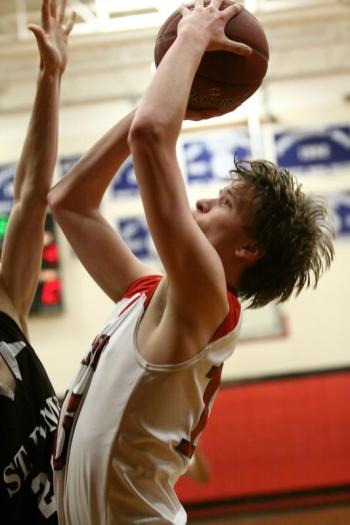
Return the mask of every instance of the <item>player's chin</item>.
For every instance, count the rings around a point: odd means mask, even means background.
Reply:
[[[192,211],[192,215],[194,219],[198,226],[200,226],[201,220],[201,212],[197,209],[193,210]]]
[[[192,213],[194,219],[196,223],[203,233],[205,233],[206,227],[205,214],[204,214],[199,210],[193,210]]]

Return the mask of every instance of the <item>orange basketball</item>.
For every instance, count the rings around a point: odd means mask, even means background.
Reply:
[[[232,111],[240,105],[254,93],[260,86],[267,71],[269,55],[269,48],[266,36],[260,23],[248,10],[243,9],[240,13],[228,21],[225,30],[226,35],[232,40],[248,44],[253,50],[252,55],[247,57],[225,51],[206,52],[203,57],[195,76],[190,95],[188,107],[192,110],[214,110],[220,114]],[[178,9],[167,19],[161,27],[156,38],[154,53],[155,64],[158,65],[167,51],[175,40],[177,33],[177,27],[182,15]],[[231,4],[226,1],[222,3],[221,10]],[[191,9],[193,6],[186,6]]]

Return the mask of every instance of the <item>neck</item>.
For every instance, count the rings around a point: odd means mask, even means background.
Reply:
[[[230,265],[224,265],[225,276],[227,285],[229,288],[236,289],[238,288],[241,277],[243,273],[246,268],[246,264],[242,263],[240,263],[232,264],[232,260]]]

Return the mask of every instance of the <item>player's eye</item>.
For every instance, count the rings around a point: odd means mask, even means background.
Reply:
[[[227,199],[224,199],[223,203],[225,207],[229,207],[227,208],[232,209],[232,204],[230,200],[231,199],[225,198]]]

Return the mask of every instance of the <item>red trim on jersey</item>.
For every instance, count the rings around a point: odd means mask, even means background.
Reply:
[[[124,295],[125,298],[130,298],[136,293],[145,293],[147,298],[144,306],[147,307],[158,285],[163,278],[163,275],[146,275],[134,281],[131,285],[127,290]]]
[[[241,306],[238,300],[232,292],[228,289],[227,294],[229,305],[229,312],[223,323],[218,328],[209,342],[212,342],[224,336],[235,329],[240,318]],[[147,307],[158,285],[164,276],[161,275],[147,275],[140,278],[133,282],[124,295],[127,299],[136,293],[145,293],[147,297],[145,304],[145,308]]]
[[[132,306],[132,304],[133,304],[138,300],[139,296],[136,297],[130,302],[120,311],[118,316],[121,317],[124,312]]]
[[[213,342],[220,338],[224,336],[235,329],[237,325],[240,318],[241,306],[238,300],[234,294],[228,289],[227,294],[229,305],[229,312],[227,316],[223,322],[218,328],[209,342]]]

